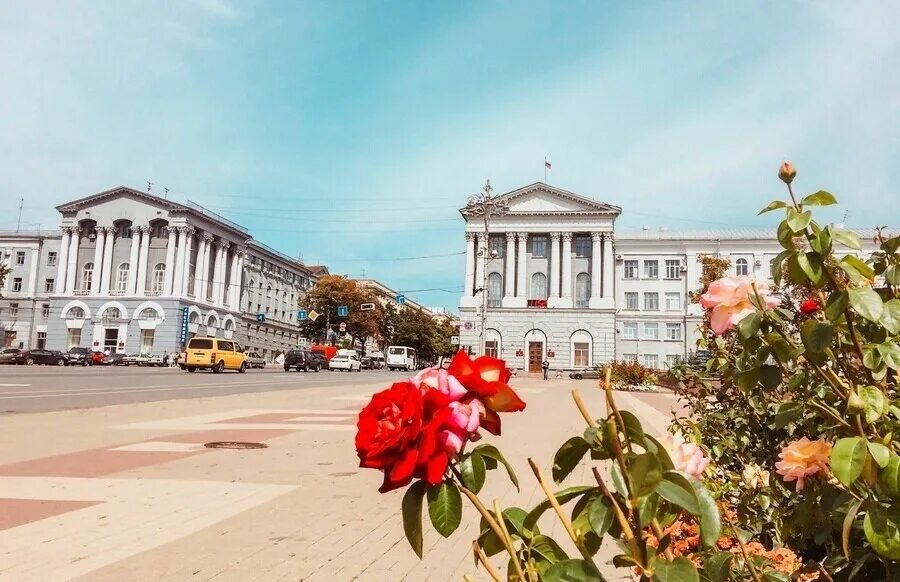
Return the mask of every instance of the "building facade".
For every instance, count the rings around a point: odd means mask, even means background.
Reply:
[[[61,232],[54,236],[0,234],[0,249],[8,249],[14,267],[9,279],[15,288],[20,278],[29,282],[17,296],[4,290],[2,322],[5,341],[19,346],[65,350],[77,346],[112,352],[157,353],[180,351],[185,340],[197,334],[233,338],[249,348],[268,353],[291,347],[285,342],[296,341],[296,308],[299,296],[312,282],[303,264],[254,241],[247,229],[190,202],[182,204],[124,186],[57,206],[62,216]],[[26,324],[22,318],[10,318],[11,304],[20,298],[32,302],[31,309],[36,316]],[[278,289],[278,297],[270,297],[269,289]],[[25,254],[25,262],[19,265],[19,253]],[[255,289],[248,288],[252,277]]]
[[[55,291],[55,274],[59,258],[59,234],[50,232],[13,232],[0,234],[0,264],[10,270],[0,292],[0,346],[24,348],[29,347],[44,348],[47,344],[47,332],[50,315],[50,297]]]

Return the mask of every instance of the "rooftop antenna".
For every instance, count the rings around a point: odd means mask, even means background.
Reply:
[[[168,196],[168,194],[170,190],[167,186],[164,190],[165,193],[164,196],[166,200]]]
[[[23,211],[24,199],[22,196],[19,200],[19,205],[17,225],[16,229],[16,233],[20,232],[22,213]]]
[[[152,187],[153,183],[149,180],[147,182],[147,193],[150,194],[152,193]]]

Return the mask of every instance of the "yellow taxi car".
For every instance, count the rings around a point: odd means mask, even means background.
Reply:
[[[245,372],[248,366],[247,359],[242,347],[236,341],[210,337],[202,338],[196,337],[189,340],[179,366],[189,372],[194,372],[198,369],[210,369],[215,373],[219,373],[227,369],[236,370],[241,373]]]

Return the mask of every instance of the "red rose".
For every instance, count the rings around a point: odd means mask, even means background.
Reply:
[[[801,303],[800,308],[800,312],[804,315],[810,315],[815,313],[820,310],[820,305],[815,299],[809,298]]]
[[[523,410],[526,405],[511,388],[508,384],[511,375],[503,360],[487,356],[481,356],[473,361],[465,351],[460,350],[452,360],[448,370],[449,374],[455,377],[467,390],[475,395],[485,404],[486,414],[480,425],[493,434],[500,434],[500,421],[497,412],[514,412]]]

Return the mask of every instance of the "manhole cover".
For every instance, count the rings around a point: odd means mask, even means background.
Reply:
[[[213,442],[205,443],[205,448],[228,449],[256,449],[267,448],[267,444],[255,442],[240,442],[223,441],[219,442]]]

